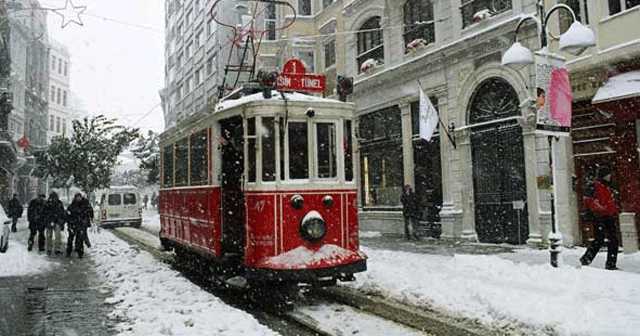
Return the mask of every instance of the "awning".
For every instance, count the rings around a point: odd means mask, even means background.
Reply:
[[[602,87],[597,92],[592,101],[592,104],[598,104],[632,98],[640,97],[640,71],[631,71],[629,72],[623,73],[610,77]]]

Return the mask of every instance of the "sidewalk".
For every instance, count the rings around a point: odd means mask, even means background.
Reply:
[[[31,252],[27,252],[26,244],[28,236],[28,230],[25,222],[19,222],[19,233],[12,234],[9,249],[6,254],[0,254],[0,335],[71,335],[100,336],[113,334],[112,323],[106,318],[111,308],[104,303],[110,292],[109,288],[101,286],[95,267],[91,249],[85,250],[85,259],[70,258],[62,256],[47,257],[45,253],[37,253],[37,247]]]
[[[394,299],[406,304],[478,321],[493,329],[509,334],[546,335],[635,335],[640,328],[640,291],[636,288],[640,281],[640,254],[620,255],[619,264],[626,271],[608,271],[603,269],[605,254],[599,255],[592,267],[578,267],[578,258],[585,249],[563,249],[561,256],[563,262],[560,268],[552,268],[548,263],[549,254],[547,250],[538,250],[501,245],[458,243],[433,240],[425,240],[418,242],[407,242],[400,238],[386,237],[364,232],[361,236],[362,250],[369,256],[367,272],[356,275],[357,281],[347,285],[364,292]]]

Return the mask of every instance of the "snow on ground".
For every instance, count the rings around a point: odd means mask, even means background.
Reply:
[[[160,229],[160,217],[157,209],[152,208],[146,209],[148,210],[143,210],[143,221],[142,226],[145,230],[156,233],[159,233]]]
[[[494,327],[514,324],[525,324],[534,329],[554,328],[560,335],[584,334],[593,335],[637,335],[640,325],[640,274],[617,271],[607,271],[590,267],[579,268],[567,266],[555,269],[546,264],[530,264],[511,261],[495,255],[466,255],[442,256],[362,248],[369,257],[367,272],[359,274],[356,282],[348,285],[364,291],[380,294],[412,305],[429,307],[470,318],[477,319]]]
[[[377,238],[382,237],[382,233],[377,231],[360,231],[359,233],[359,237],[362,238]]]
[[[114,310],[111,314],[113,318],[122,318],[127,321],[119,325],[121,335],[276,335],[273,331],[262,325],[250,315],[227,305],[219,299],[201,289],[164,264],[156,261],[150,254],[133,249],[109,232],[103,230],[102,233],[92,236],[95,246],[94,258],[99,273],[112,288],[114,296],[105,302],[114,305]]]
[[[39,254],[37,251],[37,247],[31,252],[27,252],[27,246],[18,240],[14,232],[10,237],[8,249],[6,253],[0,253],[0,277],[22,276],[46,272],[56,265],[55,263],[48,260],[46,254]]]
[[[355,335],[378,336],[418,336],[423,334],[412,329],[370,314],[365,313],[344,305],[336,304],[316,304],[298,308],[294,314],[299,312],[317,322],[318,327],[332,335]]]

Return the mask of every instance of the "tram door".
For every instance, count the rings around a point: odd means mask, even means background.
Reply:
[[[243,122],[240,116],[220,121],[222,139],[223,137],[221,152],[222,156],[221,171],[221,183],[222,191],[221,195],[222,231],[222,246],[223,254],[235,254],[242,257],[245,238],[245,222],[243,186],[244,157]]]

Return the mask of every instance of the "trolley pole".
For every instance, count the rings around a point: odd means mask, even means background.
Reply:
[[[555,213],[555,193],[553,167],[553,144],[554,136],[548,136],[549,152],[550,181],[551,188],[550,198],[551,220],[551,234],[549,235],[549,239],[550,263],[552,267],[558,267],[558,259],[560,252],[560,248],[561,236],[558,232]]]

